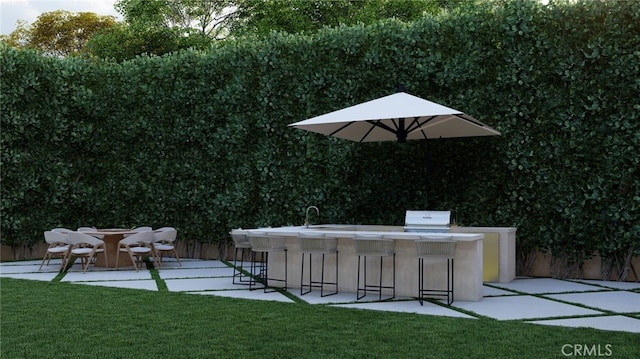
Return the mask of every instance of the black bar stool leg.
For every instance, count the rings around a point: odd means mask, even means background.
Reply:
[[[383,266],[383,258],[381,255],[380,259],[380,263],[379,280],[379,286],[378,284],[379,292],[379,301],[381,301],[382,293],[382,284]]]
[[[300,290],[300,295],[303,295],[309,293],[307,292],[303,292],[304,288],[304,267],[305,257],[305,253],[302,253],[301,270]]]

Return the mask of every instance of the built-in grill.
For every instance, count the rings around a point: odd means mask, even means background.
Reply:
[[[406,211],[404,232],[417,232],[446,233],[450,232],[450,219],[451,211],[412,210]]]

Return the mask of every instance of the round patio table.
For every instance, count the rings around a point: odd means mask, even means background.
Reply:
[[[109,229],[99,229],[96,231],[82,231],[86,234],[103,236],[102,239],[105,243],[105,249],[107,256],[107,260],[105,263],[105,258],[102,254],[97,256],[94,264],[97,267],[101,267],[116,268],[116,262],[118,251],[118,242],[123,239],[125,235],[138,233],[138,231],[130,229],[116,228],[111,228]],[[128,255],[119,256],[117,263],[119,267],[123,267],[132,266],[131,260]]]

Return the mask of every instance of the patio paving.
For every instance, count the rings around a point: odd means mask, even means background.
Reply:
[[[295,303],[294,301],[278,292],[271,292],[265,293],[261,290],[250,291],[248,290],[221,290],[217,291],[195,292],[189,292],[192,294],[208,295],[225,297],[245,299],[256,300],[274,301],[290,303]]]
[[[104,286],[158,291],[158,282],[164,282],[168,291],[254,300],[263,300],[296,303],[294,299],[314,305],[324,305],[365,310],[414,313],[418,315],[430,315],[473,319],[484,316],[498,320],[520,320],[539,325],[574,327],[588,327],[604,330],[640,333],[640,283],[587,280],[562,280],[547,278],[519,278],[509,283],[486,283],[483,289],[484,299],[478,302],[454,301],[450,307],[439,301],[427,301],[421,306],[416,299],[405,297],[376,303],[377,296],[369,296],[359,301],[355,301],[355,293],[341,293],[324,297],[316,290],[301,297],[299,289],[291,289],[286,296],[278,292],[265,293],[261,290],[248,291],[248,285],[233,285],[232,280],[233,269],[221,261],[183,259],[181,267],[174,259],[165,259],[164,266],[158,269],[160,280],[153,279],[149,270],[142,267],[137,273],[132,267],[107,270],[91,267],[85,274],[77,263],[66,274],[58,275],[60,260],[53,260],[39,272],[40,261],[0,262],[0,276],[29,280],[50,281],[57,280],[82,285]]]
[[[567,316],[580,316],[604,314],[601,312],[583,308],[578,306],[567,304],[532,296],[524,295],[520,296],[489,297],[477,302],[455,302],[452,304],[459,308],[499,320],[519,320],[541,318],[549,318]]]
[[[158,271],[161,278],[164,279],[196,278],[201,277],[229,277],[233,275],[233,269],[225,266],[226,267],[195,268],[175,269],[162,269]]]
[[[613,312],[616,313],[632,313],[637,312],[640,305],[640,293],[636,293],[624,291],[611,291],[607,292],[585,293],[555,294],[557,295],[547,295],[548,298],[556,299],[566,302],[577,303],[585,306]]]
[[[575,292],[599,291],[607,289],[606,288],[570,281],[562,281],[550,278],[525,278],[507,283],[490,283],[493,286],[512,291],[530,294],[556,293]]]
[[[61,282],[89,282],[112,281],[146,280],[151,279],[151,273],[147,270],[140,270],[136,272],[135,270],[101,270],[97,271],[89,270],[85,273],[81,271],[68,271],[61,280]]]
[[[209,277],[211,278],[191,278],[169,279],[165,280],[165,282],[169,291],[180,292],[209,291],[207,290],[233,290],[238,288],[232,284],[231,278]]]
[[[154,291],[158,290],[157,284],[155,280],[121,280],[119,281],[113,281],[91,282],[84,281],[82,282],[74,282],[77,284],[89,285],[98,286],[105,286],[122,288],[137,289],[141,289]]]

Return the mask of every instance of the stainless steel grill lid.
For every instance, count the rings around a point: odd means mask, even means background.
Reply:
[[[406,210],[404,232],[449,232],[450,221],[451,215],[451,211],[413,210]]]

